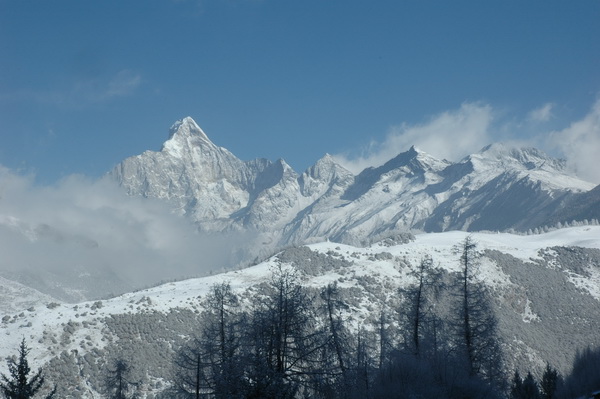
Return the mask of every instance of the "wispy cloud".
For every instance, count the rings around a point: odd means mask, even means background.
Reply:
[[[600,168],[598,164],[598,158],[600,154],[600,99],[598,99],[587,114],[580,120],[572,123],[564,129],[552,132],[544,138],[546,145],[564,155],[567,160],[578,176],[588,181],[600,184]]]
[[[582,179],[600,184],[600,169],[597,163],[598,154],[600,154],[600,100],[598,100],[585,117],[572,123],[564,129],[550,132],[540,130],[539,122],[546,122],[556,117],[552,113],[557,105],[549,102],[531,111],[522,121],[499,116],[503,114],[489,105],[480,103],[463,103],[460,108],[440,113],[419,124],[403,124],[391,128],[383,142],[372,141],[357,157],[343,154],[335,155],[336,159],[352,172],[357,173],[370,166],[379,166],[414,145],[418,148],[436,157],[456,161],[467,155],[478,151],[487,144],[500,141],[517,146],[534,146],[558,157],[564,157],[575,173]]]
[[[72,82],[70,86],[62,89],[48,90],[44,90],[28,88],[23,88],[11,93],[11,92],[0,93],[0,101],[5,102],[33,102],[48,105],[62,107],[80,107],[86,104],[110,101],[116,98],[133,95],[142,83],[142,77],[140,73],[128,69],[124,69],[107,78],[102,78],[80,79]]]
[[[100,102],[109,101],[115,98],[128,96],[134,94],[135,90],[140,86],[142,79],[140,74],[130,70],[126,69],[120,71],[109,78],[98,78],[78,81],[73,88],[67,95],[74,100],[83,100],[87,102]]]
[[[391,128],[385,140],[381,143],[373,142],[357,157],[352,157],[345,154],[334,155],[345,167],[356,173],[369,166],[381,165],[401,152],[408,150],[412,145],[436,157],[455,161],[470,153],[474,152],[493,141],[490,132],[490,127],[494,118],[494,113],[491,106],[478,103],[463,103],[459,109],[440,113],[430,118],[425,123],[410,125],[405,123]]]
[[[104,93],[104,97],[108,98],[126,96],[132,94],[140,85],[142,80],[140,74],[129,70],[122,70],[115,76],[112,79],[108,84],[108,86]]]
[[[540,107],[533,110],[528,114],[528,120],[535,122],[546,122],[553,118],[553,114],[552,112],[554,108],[554,103],[546,103]]]

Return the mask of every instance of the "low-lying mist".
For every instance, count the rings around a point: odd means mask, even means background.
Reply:
[[[246,237],[240,233],[202,235],[185,217],[174,214],[166,204],[158,200],[127,196],[115,182],[107,178],[94,180],[79,176],[71,176],[52,186],[37,186],[32,176],[22,176],[0,166],[0,275],[23,283],[62,300],[72,301],[100,298],[156,284],[160,282],[204,275],[234,266],[241,260],[237,248],[242,247]]]

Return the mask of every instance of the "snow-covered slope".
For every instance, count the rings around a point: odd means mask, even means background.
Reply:
[[[247,306],[254,301],[262,283],[269,281],[273,269],[277,264],[295,269],[305,287],[318,289],[331,282],[337,282],[349,307],[343,319],[352,328],[372,328],[381,309],[395,316],[398,311],[398,289],[412,283],[411,272],[424,255],[432,255],[435,264],[447,272],[459,270],[458,256],[453,250],[469,233],[457,231],[431,234],[419,234],[407,241],[407,236],[393,236],[362,248],[328,241],[287,250],[253,267],[208,277],[171,283],[106,300],[73,304],[49,303],[42,299],[25,311],[6,315],[0,325],[0,358],[14,353],[21,338],[26,338],[32,348],[30,359],[35,367],[47,364],[48,378],[61,381],[61,386],[75,397],[90,398],[99,383],[106,359],[125,354],[138,368],[148,394],[161,391],[170,377],[173,350],[197,328],[203,298],[214,283],[228,281]],[[540,369],[548,362],[566,373],[576,349],[600,342],[600,226],[582,226],[557,230],[546,234],[523,236],[504,233],[473,233],[472,237],[485,255],[482,259],[479,276],[491,289],[495,311],[499,319],[500,336],[509,368]]]
[[[215,145],[190,117],[176,123],[160,152],[149,151],[125,160],[110,173],[132,195],[161,198],[170,201],[174,209],[189,216],[203,231],[250,230],[256,232],[257,242],[269,242],[271,249],[326,239],[355,244],[386,231],[417,229],[428,231],[467,230],[471,231],[516,229],[521,230],[542,226],[568,206],[580,194],[590,190],[595,186],[567,172],[564,161],[554,159],[534,148],[516,148],[500,144],[491,145],[457,163],[437,159],[413,147],[378,168],[369,168],[355,176],[327,155],[300,176],[282,160],[274,162],[262,159],[243,162],[225,149]]]

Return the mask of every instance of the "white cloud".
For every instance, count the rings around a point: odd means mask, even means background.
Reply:
[[[600,100],[597,100],[587,115],[580,120],[572,123],[566,128],[561,130],[552,132],[546,137],[547,145],[561,153],[567,160],[578,176],[585,180],[598,184],[600,183],[600,168],[598,159],[600,155]]]
[[[233,265],[232,250],[245,239],[241,235],[203,236],[184,218],[173,214],[168,206],[160,201],[128,196],[114,182],[107,179],[92,180],[79,176],[72,176],[53,186],[40,187],[33,184],[33,178],[20,176],[0,165],[0,272],[38,274],[43,273],[67,278],[75,273],[93,273],[121,283],[121,290],[139,288],[165,280],[203,275]],[[110,281],[98,281],[105,284]]]
[[[540,107],[529,112],[528,117],[529,120],[535,122],[546,122],[553,118],[553,114],[552,112],[554,108],[554,103],[546,103]]]
[[[443,158],[454,161],[479,150],[486,145],[494,141],[491,136],[490,129],[494,114],[491,106],[477,103],[463,103],[459,109],[445,112],[434,116],[424,123],[416,125],[404,124],[391,128],[385,140],[381,143],[372,142],[362,155],[357,157],[351,157],[339,154],[335,156],[341,164],[356,174],[368,166],[379,166],[400,153],[408,150],[412,145],[438,158]]]

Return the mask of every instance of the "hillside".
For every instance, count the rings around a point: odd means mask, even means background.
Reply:
[[[459,269],[458,258],[452,248],[466,238],[467,232],[450,232],[389,237],[364,248],[330,242],[325,242],[286,250],[258,265],[213,276],[170,283],[106,300],[74,304],[50,303],[41,297],[26,310],[5,315],[0,326],[4,338],[0,343],[0,353],[3,357],[14,353],[21,338],[26,338],[32,347],[31,360],[35,367],[45,365],[50,379],[56,381],[74,397],[91,398],[101,380],[106,361],[120,354],[130,359],[145,382],[146,397],[151,397],[166,387],[171,378],[173,351],[198,329],[203,298],[213,284],[227,280],[246,306],[250,306],[278,263],[295,270],[304,286],[313,292],[331,282],[337,282],[348,305],[344,320],[351,329],[373,329],[382,309],[394,321],[400,313],[398,288],[411,284],[411,272],[425,254],[431,255],[435,263],[447,274]],[[546,234],[524,236],[507,234],[472,233],[484,255],[478,276],[490,289],[493,299],[493,307],[499,321],[499,333],[508,368],[540,370],[548,362],[566,373],[575,351],[588,345],[600,344],[600,226],[582,226],[557,230]],[[438,306],[447,307],[442,301]]]

